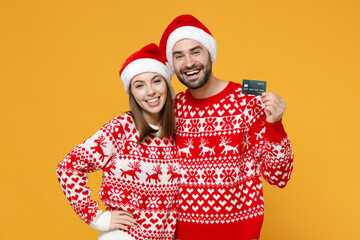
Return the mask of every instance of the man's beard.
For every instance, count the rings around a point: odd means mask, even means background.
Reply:
[[[210,77],[212,70],[212,64],[210,56],[209,57],[208,61],[205,66],[201,64],[194,64],[191,68],[187,68],[187,67],[178,71],[175,70],[176,75],[180,82],[190,89],[198,89],[205,85],[208,81]],[[204,74],[202,78],[197,80],[196,82],[187,81],[183,78],[182,74],[186,74],[183,72],[188,71],[193,69],[199,69],[203,70]]]

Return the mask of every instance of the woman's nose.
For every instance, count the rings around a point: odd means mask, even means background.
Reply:
[[[151,86],[150,85],[147,89],[147,95],[150,96],[154,95],[155,93],[155,91],[153,87]]]

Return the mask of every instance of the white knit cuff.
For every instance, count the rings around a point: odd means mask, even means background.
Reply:
[[[111,218],[111,213],[112,212],[108,211],[103,212],[99,210],[98,209],[97,214],[93,221],[90,225],[92,227],[97,230],[102,231],[108,231],[110,226]]]

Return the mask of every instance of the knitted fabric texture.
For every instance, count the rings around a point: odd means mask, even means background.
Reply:
[[[90,196],[91,189],[87,187],[87,173],[103,169],[103,180],[100,192],[100,198],[109,210],[125,210],[133,213],[139,224],[135,227],[131,227],[128,233],[136,239],[150,239],[154,240],[165,239],[173,239],[176,226],[177,210],[177,200],[179,184],[178,162],[176,156],[175,142],[173,138],[163,138],[153,135],[146,137],[141,144],[137,142],[138,138],[138,132],[135,127],[132,117],[128,113],[114,119],[102,127],[98,132],[71,151],[60,163],[57,168],[58,179],[67,199],[74,210],[86,223],[91,224],[98,210],[98,204]]]
[[[242,94],[241,84],[230,82],[224,90],[216,95],[205,99],[194,99],[189,90],[178,94],[175,102],[177,122],[176,141],[182,177],[180,182],[178,230],[176,238],[189,240],[214,239],[255,239],[259,238],[264,212],[263,190],[261,176],[271,185],[282,188],[288,183],[293,167],[293,156],[289,139],[282,125],[281,121],[273,124],[267,122],[261,97]]]

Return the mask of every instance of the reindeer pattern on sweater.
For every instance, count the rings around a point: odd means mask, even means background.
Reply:
[[[177,210],[177,198],[179,183],[179,168],[176,155],[175,142],[172,137],[164,138],[152,134],[145,138],[142,143],[138,143],[138,133],[130,113],[115,118],[104,126],[91,137],[72,150],[57,166],[58,179],[67,199],[74,210],[86,223],[91,224],[97,214],[98,204],[90,196],[91,190],[87,185],[87,173],[103,170],[103,179],[100,191],[100,198],[109,210],[119,209],[131,212],[139,222],[138,226],[130,228],[128,233],[136,239],[173,239],[176,224]]]

